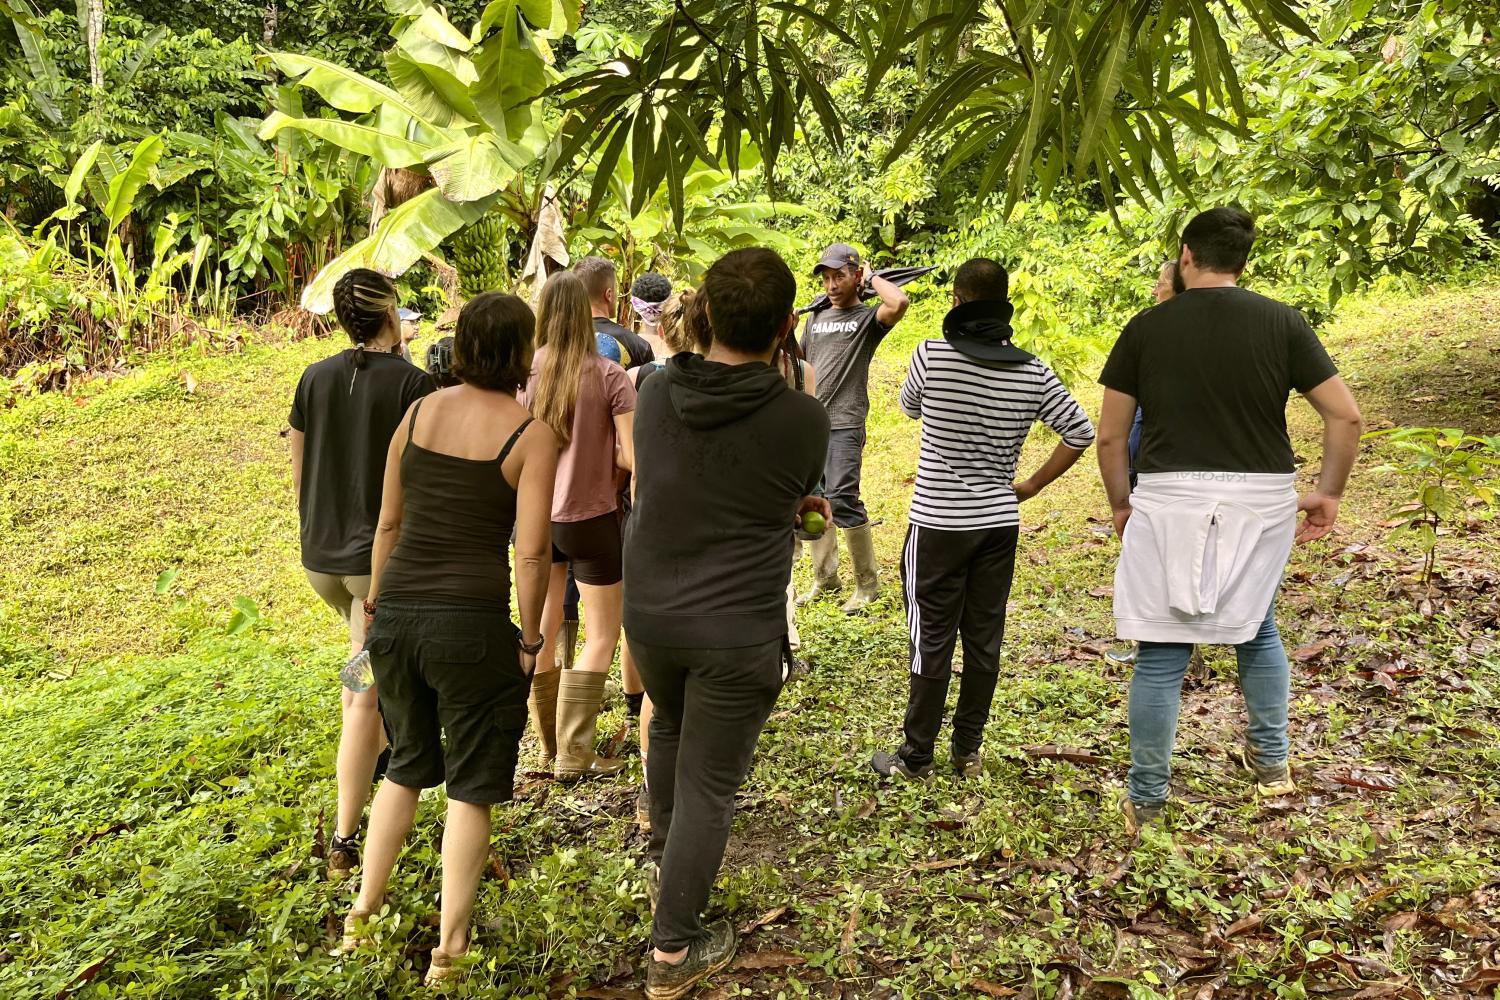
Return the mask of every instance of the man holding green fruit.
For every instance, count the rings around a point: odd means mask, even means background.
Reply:
[[[811,527],[832,514],[828,501],[816,495],[828,447],[828,415],[815,399],[794,389],[772,363],[794,324],[795,280],[781,257],[764,248],[732,250],[711,267],[703,279],[713,342],[704,356],[681,352],[642,385],[635,410],[636,495],[625,539],[625,634],[655,709],[650,729],[651,859],[647,882],[654,913],[646,995],[651,1000],[674,1000],[732,960],[739,937],[727,920],[705,927],[702,917],[728,841],[736,793],[748,772],[759,737],[786,678],[786,586],[791,570],[795,526]]]

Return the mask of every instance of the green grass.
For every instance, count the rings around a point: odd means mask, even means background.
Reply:
[[[1133,844],[1121,834],[1113,803],[1127,763],[1126,675],[1099,659],[1113,632],[1107,593],[1115,552],[1092,459],[1027,507],[984,777],[917,788],[878,784],[864,764],[873,749],[895,745],[904,698],[905,633],[894,575],[916,453],[916,428],[893,404],[914,341],[935,334],[943,304],[930,292],[878,355],[865,483],[887,576],[873,616],[847,621],[829,604],[806,609],[802,632],[819,665],[811,679],[785,692],[760,745],[714,905],[744,924],[769,916],[741,945],[764,965],[718,976],[710,996],[838,996],[1127,995],[1304,996],[1393,984],[1367,996],[1450,995],[1496,946],[1495,892],[1500,876],[1500,667],[1494,629],[1498,535],[1490,518],[1472,511],[1443,542],[1444,587],[1419,609],[1407,550],[1387,545],[1380,524],[1400,497],[1395,479],[1372,471],[1388,446],[1367,449],[1334,540],[1297,551],[1282,602],[1283,632],[1302,657],[1295,665],[1293,746],[1304,794],[1262,806],[1227,760],[1239,729],[1231,652],[1217,649],[1186,689],[1169,823]],[[416,997],[433,927],[441,793],[426,796],[373,952],[340,959],[328,954],[350,893],[323,880],[320,856],[332,807],[340,628],[301,579],[284,438],[286,404],[301,368],[338,345],[312,340],[229,356],[167,358],[73,396],[27,398],[0,414],[0,901],[0,997]],[[463,992],[508,997],[638,997],[648,922],[627,784],[559,788],[527,780],[517,802],[496,811],[493,861],[476,909],[480,963]],[[1500,286],[1482,286],[1353,302],[1327,337],[1371,419],[1499,431]],[[1298,454],[1317,456],[1316,419],[1301,401],[1291,407]],[[260,619],[238,637],[223,634],[239,597],[255,604]],[[1024,749],[1050,743],[1088,751],[1091,764],[1037,757]],[[1023,460],[1031,469],[1053,444],[1038,431]],[[600,728],[613,733],[624,717],[616,704]],[[1080,384],[1078,394],[1097,412],[1098,389]],[[163,595],[154,586],[167,569],[181,570]]]

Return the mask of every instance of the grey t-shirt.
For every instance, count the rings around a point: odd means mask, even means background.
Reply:
[[[803,330],[802,347],[816,374],[816,397],[827,409],[832,429],[863,428],[869,408],[867,387],[869,367],[877,346],[890,329],[878,322],[878,306],[860,304],[846,309],[826,308],[810,315]]]

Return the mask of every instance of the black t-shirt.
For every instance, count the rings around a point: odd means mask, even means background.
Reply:
[[[1103,385],[1136,398],[1145,416],[1137,472],[1216,471],[1255,473],[1291,473],[1295,463],[1284,416],[1290,391],[1307,392],[1338,373],[1317,335],[1297,310],[1250,291],[1234,287],[1190,289],[1133,317],[1116,343],[1099,378]]]
[[[381,502],[387,453],[392,436],[410,405],[435,389],[429,375],[397,355],[366,350],[364,367],[354,368],[355,350],[351,349],[307,367],[299,382],[289,417],[290,427],[305,434],[299,503],[302,563],[310,571],[339,575],[362,576],[371,573],[371,553]]]
[[[631,330],[605,317],[595,316],[593,322],[595,331],[613,336],[619,343],[626,356],[621,356],[622,367],[628,369],[647,364],[655,360],[654,351],[646,340]]]

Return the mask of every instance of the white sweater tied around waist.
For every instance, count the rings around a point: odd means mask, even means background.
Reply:
[[[1238,644],[1253,638],[1265,618],[1285,569],[1295,534],[1297,503],[1293,474],[1214,472],[1173,472],[1140,475],[1131,499],[1133,513],[1126,526],[1115,578],[1114,609],[1119,638],[1160,642]]]

